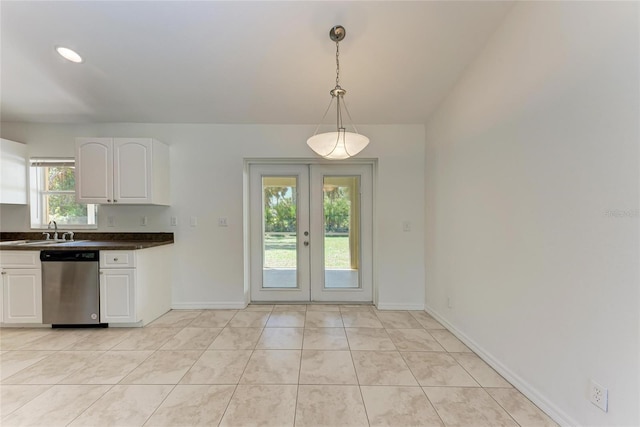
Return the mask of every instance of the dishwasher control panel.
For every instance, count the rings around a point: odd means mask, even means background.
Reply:
[[[54,261],[90,261],[97,262],[99,259],[99,251],[92,250],[88,251],[66,251],[46,250],[41,252],[40,257],[41,261],[45,262]]]

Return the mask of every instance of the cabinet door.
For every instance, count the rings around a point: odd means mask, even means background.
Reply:
[[[2,274],[3,273],[1,277],[0,278],[0,323],[4,323],[4,277],[5,275],[3,270]]]
[[[76,198],[79,203],[92,203],[101,204],[112,203],[113,197],[113,142],[111,138],[78,138],[76,141]]]
[[[42,323],[42,290],[41,269],[6,269],[2,271],[3,283],[3,314],[5,323]]]
[[[135,269],[105,269],[100,271],[100,319],[101,323],[132,323],[137,322],[135,308]]]
[[[120,204],[141,204],[152,203],[152,140],[147,138],[114,138],[114,202]]]
[[[0,203],[5,204],[19,204],[23,205],[27,204],[27,150],[26,145],[12,141],[0,139]]]

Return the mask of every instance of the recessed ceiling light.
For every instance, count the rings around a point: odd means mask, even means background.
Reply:
[[[77,63],[81,63],[83,60],[81,56],[76,52],[71,49],[64,47],[57,46],[56,49],[57,53],[63,57],[64,58],[72,62]]]

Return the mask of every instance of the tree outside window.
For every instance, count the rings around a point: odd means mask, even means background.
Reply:
[[[75,168],[73,159],[40,159],[31,161],[31,228],[46,228],[50,221],[55,221],[61,228],[97,228],[97,206],[92,204],[78,204],[75,199]]]

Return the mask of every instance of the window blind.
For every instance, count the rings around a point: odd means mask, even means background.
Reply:
[[[33,167],[75,167],[75,160],[67,158],[30,158],[30,165]]]

